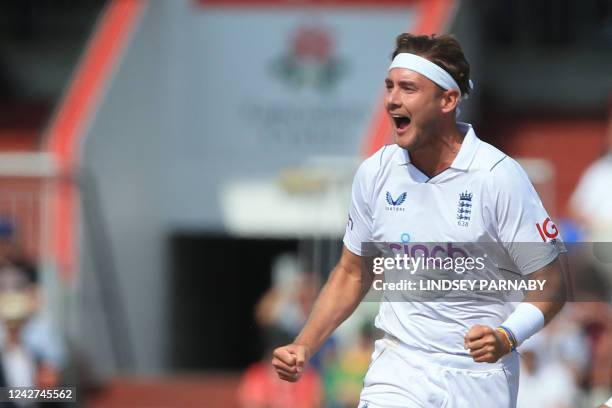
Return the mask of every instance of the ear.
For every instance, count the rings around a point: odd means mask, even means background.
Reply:
[[[441,97],[440,101],[442,112],[447,113],[453,111],[457,106],[459,102],[460,98],[460,94],[459,90],[455,89],[450,89],[445,91],[444,91]]]

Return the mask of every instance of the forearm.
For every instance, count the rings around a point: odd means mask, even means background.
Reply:
[[[312,355],[316,352],[335,329],[352,314],[366,293],[363,275],[349,272],[343,265],[338,265],[332,272],[327,282],[322,289],[306,324],[294,342],[307,346]]]
[[[529,303],[537,307],[541,311],[544,316],[545,325],[549,323],[559,312],[563,308],[564,303],[559,301],[541,302],[536,301],[532,301],[527,303]]]
[[[536,306],[544,316],[545,324],[547,324],[557,315],[564,305],[567,297],[567,283],[568,275],[566,254],[562,253],[556,260],[546,267],[530,276],[530,279],[546,280],[542,291],[531,291],[526,294],[524,301]]]
[[[562,308],[565,302],[566,296],[566,292],[565,273],[563,272],[562,259],[558,258],[555,261],[538,271],[530,275],[529,279],[534,280],[545,281],[542,291],[531,291],[527,293],[523,301],[516,309],[500,326],[502,330],[508,337],[512,347],[517,347],[524,341],[539,331],[554,318]]]

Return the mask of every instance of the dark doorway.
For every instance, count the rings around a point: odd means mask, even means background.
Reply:
[[[262,294],[269,288],[271,280],[271,266],[275,257],[286,252],[297,252],[298,240],[264,239],[240,239],[223,236],[214,236],[195,233],[177,233],[171,237],[170,294],[171,298],[170,335],[170,350],[171,366],[178,370],[237,370],[260,358],[263,350],[263,343],[254,320],[254,306]]]

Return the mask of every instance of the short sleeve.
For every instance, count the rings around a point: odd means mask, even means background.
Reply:
[[[362,256],[370,256],[372,251],[368,251],[367,246],[362,244],[372,241],[373,222],[371,204],[371,193],[373,186],[373,179],[371,162],[372,157],[362,163],[355,175],[352,186],[351,197],[346,228],[343,241],[348,250],[357,255]]]
[[[495,202],[495,208],[498,238],[521,274],[525,275],[536,271],[552,262],[563,250],[559,231],[545,209],[538,195],[525,172],[516,161],[506,157],[501,163],[492,170],[489,186]]]

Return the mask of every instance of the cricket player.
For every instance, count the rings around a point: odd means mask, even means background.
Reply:
[[[459,43],[451,36],[420,36],[400,34],[386,80],[385,106],[394,129],[396,144],[385,146],[362,163],[355,176],[342,256],[323,288],[303,329],[293,343],[274,350],[272,364],[282,380],[298,381],[306,363],[335,329],[355,310],[374,278],[371,270],[362,270],[365,258],[371,256],[365,242],[472,242],[497,244],[500,249],[491,261],[500,270],[509,271],[517,276],[546,280],[546,297],[528,292],[521,303],[468,301],[460,302],[396,302],[383,298],[375,323],[386,335],[377,341],[361,395],[360,408],[455,407],[515,407],[518,390],[518,355],[515,348],[545,326],[560,310],[564,302],[565,286],[562,277],[558,230],[548,215],[525,173],[516,161],[477,137],[471,125],[456,121],[458,104],[471,92],[470,69]]]

